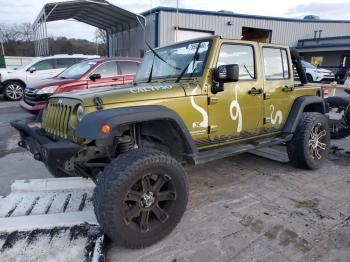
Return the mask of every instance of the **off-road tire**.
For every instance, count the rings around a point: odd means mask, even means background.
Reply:
[[[11,81],[7,83],[6,83],[3,90],[4,97],[6,100],[13,101],[17,101],[23,98],[24,94],[24,90],[25,86],[21,83],[16,81]],[[21,89],[21,92],[17,94],[17,92],[15,95],[16,90],[18,90]],[[13,91],[12,92],[12,93],[9,92]]]
[[[328,121],[326,117],[322,114],[314,112],[304,112],[294,133],[293,137],[291,141],[287,143],[287,152],[292,165],[296,167],[306,169],[310,169],[314,170],[320,168],[323,163],[327,157],[330,145],[330,135]],[[322,137],[322,141],[326,146],[325,150],[322,150],[320,154],[322,158],[318,159],[313,157],[309,145],[312,130],[316,125],[320,126],[320,129],[325,131]]]
[[[94,209],[97,219],[101,227],[107,236],[115,242],[122,246],[135,249],[145,247],[154,244],[163,238],[171,232],[179,222],[186,208],[188,197],[188,185],[186,172],[180,163],[167,154],[156,149],[144,148],[140,148],[122,154],[111,162],[98,177],[93,199]],[[131,204],[126,202],[130,191],[135,193],[135,183],[142,182],[145,177],[155,173],[166,175],[173,185],[172,190],[175,190],[173,202],[169,202],[169,206],[165,206],[168,216],[166,220],[161,223],[157,223],[155,212],[153,215],[153,225],[158,225],[152,229],[151,224],[148,231],[141,232],[142,226],[132,228],[137,222],[127,219],[126,210]],[[149,191],[153,190],[156,185],[157,181],[152,181],[155,183],[149,182]],[[140,209],[141,206],[136,203],[133,207]],[[152,215],[152,211],[150,211],[147,221]],[[155,201],[156,205],[160,206],[159,202]],[[140,211],[140,220],[143,211]],[[141,187],[141,195],[144,192]],[[164,187],[165,183],[160,189]]]
[[[350,123],[346,123],[345,119],[335,120],[331,119],[329,120],[330,130],[330,134],[332,139],[341,139],[346,137],[350,135]],[[344,111],[344,113],[349,105],[350,107],[350,97],[330,97],[325,99],[325,102],[328,103],[330,108],[332,109],[336,109],[340,111]]]

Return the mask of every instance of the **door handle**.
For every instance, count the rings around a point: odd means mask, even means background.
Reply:
[[[248,91],[248,94],[255,96],[255,95],[262,94],[263,90],[261,89],[256,89],[254,86],[252,89]]]
[[[293,86],[287,86],[287,85],[283,87],[282,90],[284,92],[291,92],[295,89],[294,88]]]

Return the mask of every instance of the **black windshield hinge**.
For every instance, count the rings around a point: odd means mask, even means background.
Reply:
[[[96,106],[97,111],[98,110],[102,110],[103,108],[103,103],[102,99],[98,96],[95,96],[94,98],[94,102]]]

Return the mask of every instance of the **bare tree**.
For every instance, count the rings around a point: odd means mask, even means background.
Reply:
[[[22,24],[4,25],[0,25],[0,27],[3,33],[3,38],[4,42],[9,42],[24,41],[28,42],[32,40],[33,33],[32,28],[30,23],[20,23]]]
[[[96,42],[100,44],[107,45],[107,35],[106,30],[104,30],[99,28],[95,30],[95,34]]]

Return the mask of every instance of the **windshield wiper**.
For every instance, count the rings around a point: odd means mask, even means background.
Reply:
[[[153,70],[155,57],[154,55],[153,58],[150,72],[147,83],[150,83],[152,79]]]
[[[183,70],[178,77],[175,82],[176,83],[178,83],[181,79],[185,73],[192,62],[193,62],[193,66],[191,76],[193,75],[194,65],[196,60],[198,60],[197,56],[200,46],[202,42],[199,42],[196,50],[192,59],[191,60]]]
[[[154,55],[155,56],[163,62],[165,63],[172,68],[176,70],[180,70],[182,68],[179,68],[173,65],[168,62],[157,53],[148,43],[147,41],[146,44],[151,51]]]

